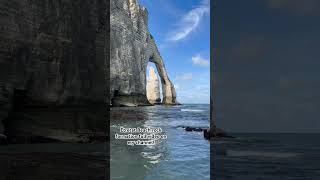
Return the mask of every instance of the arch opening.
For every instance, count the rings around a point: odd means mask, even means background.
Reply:
[[[162,87],[163,81],[162,81],[157,69],[156,64],[150,61],[149,60],[146,70],[147,71],[146,74],[147,75],[146,82],[147,80],[146,87],[146,93],[148,101],[152,104],[161,104],[161,103],[163,99],[163,91]]]

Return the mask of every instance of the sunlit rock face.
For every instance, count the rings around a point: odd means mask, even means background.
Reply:
[[[105,109],[107,75],[105,70],[109,48],[106,12],[110,10],[107,1],[101,0],[24,0],[0,0],[1,13],[0,18],[0,134],[5,132],[9,139],[16,141],[23,140],[29,141],[34,137],[39,137],[65,141],[87,141],[86,135],[98,132],[106,132]]]
[[[153,67],[150,67],[149,72],[149,78],[147,82],[147,95],[148,101],[152,104],[157,104],[161,103],[160,91],[159,80],[157,75]]]
[[[110,75],[110,88],[111,104],[114,106],[125,106],[150,105],[150,104],[147,98],[146,85],[146,70],[149,61],[155,63],[158,72],[160,77],[163,91],[163,104],[176,104],[176,94],[175,89],[167,74],[164,62],[159,52],[156,44],[148,29],[148,14],[147,9],[138,4],[137,0],[111,0],[111,15],[110,20],[111,28]]]

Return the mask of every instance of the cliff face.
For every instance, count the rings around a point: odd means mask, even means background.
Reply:
[[[158,77],[153,67],[150,67],[149,74],[149,78],[147,82],[147,95],[148,101],[152,104],[157,104],[161,103],[160,90],[159,82]]]
[[[157,46],[152,36],[148,30],[148,13],[146,9],[138,4],[137,0],[111,0],[111,19],[110,17],[111,32],[110,71],[110,89],[111,103],[113,106],[132,105],[145,105],[149,104],[146,94],[146,69],[149,61],[155,63],[161,80],[163,92],[163,104],[176,104],[176,93],[173,85],[169,79],[163,60],[157,48]]]
[[[106,10],[109,9],[105,0],[26,0],[0,0],[0,123],[0,133],[4,131],[13,142],[23,136],[27,139],[37,136],[66,141],[76,141],[89,140],[81,132],[104,132],[106,127],[105,116],[106,72],[105,68],[109,47],[108,40]]]

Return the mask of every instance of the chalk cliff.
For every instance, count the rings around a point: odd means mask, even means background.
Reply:
[[[110,18],[111,32],[110,71],[110,91],[111,103],[113,106],[142,105],[149,105],[149,104],[146,94],[146,69],[149,61],[155,63],[158,72],[161,80],[163,95],[163,104],[177,104],[176,99],[176,94],[174,86],[169,78],[162,58],[158,50],[156,43],[148,29],[148,14],[147,9],[139,5],[137,0],[111,0],[111,16]]]
[[[0,0],[0,133],[8,135],[8,140],[13,142],[30,141],[37,141],[37,139],[46,139],[66,141],[88,141],[97,135],[106,132],[106,114],[105,110],[106,90],[106,64],[109,51],[109,38],[106,13],[110,6],[106,0],[28,0]]]
[[[148,101],[152,104],[160,104],[161,102],[160,91],[159,80],[154,68],[152,67],[150,67],[149,72],[149,78],[147,82],[147,95]]]

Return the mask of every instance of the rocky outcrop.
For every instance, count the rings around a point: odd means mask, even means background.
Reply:
[[[148,101],[152,104],[160,104],[161,102],[160,91],[159,80],[157,75],[153,67],[150,67],[149,72],[149,78],[147,82],[147,95]]]
[[[176,104],[176,94],[174,86],[168,77],[164,62],[158,50],[156,43],[148,29],[148,14],[147,9],[138,4],[137,0],[111,0],[111,14],[110,21],[111,29],[110,74],[110,88],[111,104],[114,106],[121,106],[128,103],[138,105],[149,105],[149,103],[146,94],[146,69],[149,61],[155,63],[158,72],[161,80],[163,93],[163,104]]]
[[[209,139],[207,140],[218,138],[236,138],[234,137],[221,129],[217,128],[216,127],[214,131],[213,132],[212,128],[208,128],[210,129],[205,129],[203,130],[204,134],[203,134],[205,139]]]
[[[106,13],[109,9],[107,1],[101,0],[64,0],[60,1],[46,0],[0,0],[0,123],[0,131],[4,131],[10,141],[15,142],[28,141],[36,137],[42,137],[55,140],[68,141],[88,141],[97,135],[106,132],[105,107],[107,57],[109,52],[107,21]]]

